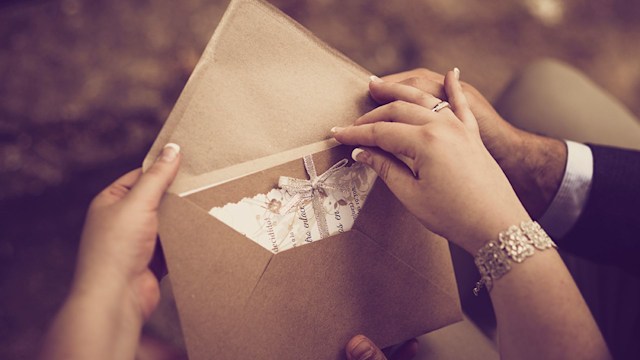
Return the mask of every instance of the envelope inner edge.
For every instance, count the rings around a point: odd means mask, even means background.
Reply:
[[[282,152],[228,167],[214,170],[210,172],[188,178],[183,180],[179,183],[169,189],[170,192],[177,193],[181,197],[186,197],[232,181],[240,179],[244,177],[253,175],[259,172],[297,159],[301,159],[304,155],[318,153],[339,146],[339,143],[332,139],[328,139],[320,142],[292,149]]]

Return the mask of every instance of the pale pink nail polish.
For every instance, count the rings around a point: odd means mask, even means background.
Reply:
[[[165,162],[171,162],[175,160],[175,159],[178,155],[180,151],[180,146],[174,143],[169,143],[164,146],[164,147],[160,155],[159,160]]]
[[[355,148],[352,152],[351,156],[354,161],[361,162],[367,164],[369,163],[370,158],[370,154],[363,149],[361,148]]]
[[[458,80],[460,79],[460,71],[458,67],[455,67],[453,70],[455,78]]]

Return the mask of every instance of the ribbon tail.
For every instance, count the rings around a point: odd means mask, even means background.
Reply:
[[[326,216],[322,202],[318,197],[314,197],[312,200],[313,209],[315,214],[316,221],[318,226],[320,237],[322,239],[329,237],[329,232],[328,225],[326,220]]]

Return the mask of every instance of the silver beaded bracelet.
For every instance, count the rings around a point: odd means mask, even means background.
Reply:
[[[520,227],[514,225],[505,231],[500,233],[497,241],[493,240],[488,243],[479,249],[474,261],[480,273],[481,277],[473,290],[474,295],[478,295],[483,286],[489,291],[492,289],[494,281],[505,275],[511,268],[511,262],[521,263],[528,257],[534,254],[535,249],[542,251],[549,248],[557,246],[536,221],[525,221],[520,224]]]

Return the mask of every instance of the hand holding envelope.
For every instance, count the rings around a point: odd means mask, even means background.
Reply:
[[[470,109],[459,82],[459,70],[455,68],[446,75],[443,85],[452,107],[436,111],[431,111],[441,100],[416,88],[399,83],[385,82],[374,77],[369,87],[375,98],[384,100],[382,106],[364,115],[355,121],[355,126],[336,129],[335,138],[344,144],[370,146],[367,151],[357,151],[359,160],[372,166],[402,203],[428,228],[460,246],[471,254],[475,254],[480,247],[502,230],[529,217],[505,175],[482,142],[477,121]],[[492,189],[486,192],[477,189]]]

